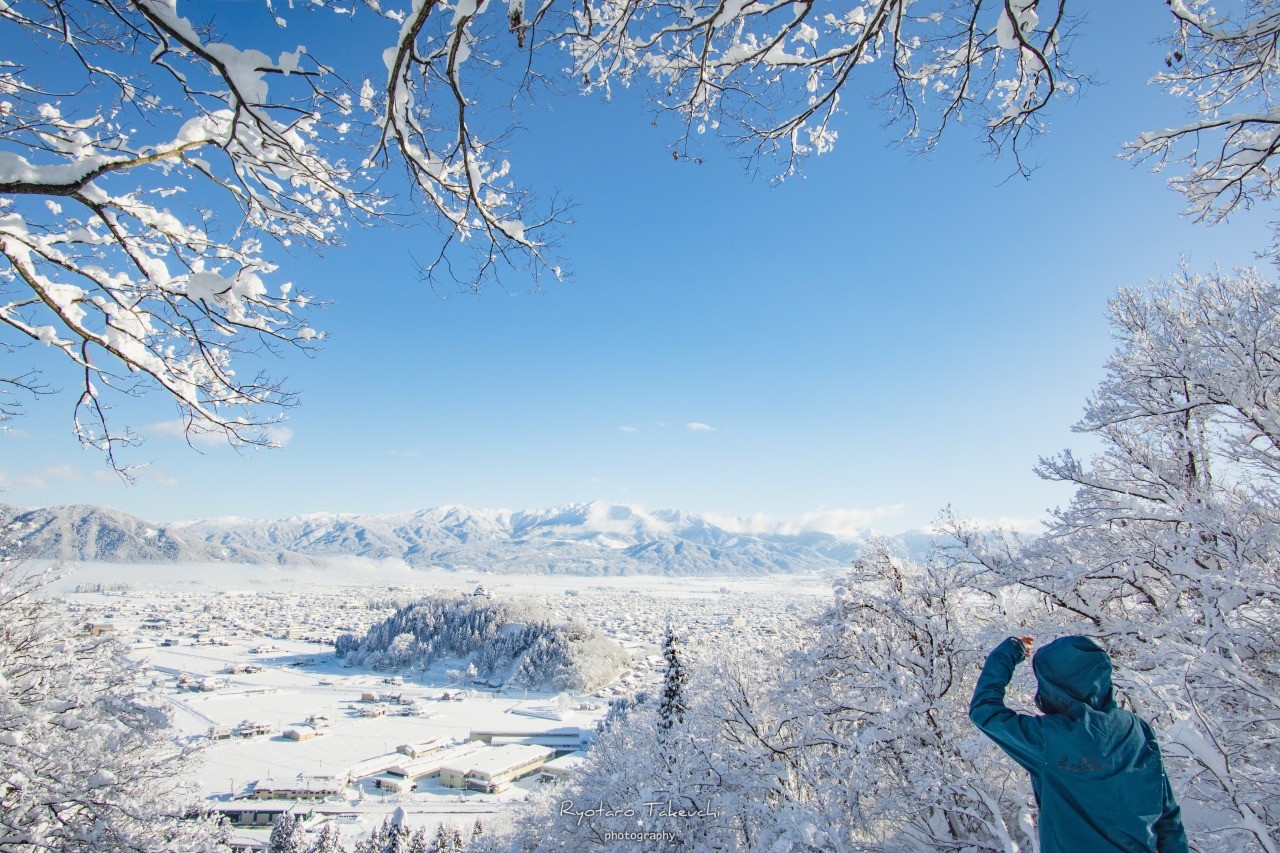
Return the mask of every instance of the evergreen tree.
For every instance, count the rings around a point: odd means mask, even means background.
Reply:
[[[315,840],[306,853],[344,853],[337,827],[331,822],[326,822]]]
[[[482,824],[480,818],[476,818],[473,827],[471,835],[473,839],[479,838],[484,834]]]
[[[658,725],[660,730],[669,732],[674,725],[683,724],[687,708],[684,690],[688,677],[681,649],[681,641],[673,629],[668,627],[664,641],[663,653],[666,663],[663,689],[658,710],[659,718]]]
[[[451,842],[448,831],[442,822],[438,828],[435,841],[434,853],[447,853],[450,849]]]
[[[411,845],[411,835],[408,829],[401,824],[388,824],[388,830],[386,840],[382,849],[382,853],[410,853]]]
[[[408,849],[410,853],[431,853],[434,849],[425,829],[420,827],[413,835],[410,841]]]
[[[307,845],[305,839],[305,830],[302,826],[300,821],[294,814],[284,813],[274,824],[268,843],[268,853],[307,853]]]
[[[372,832],[369,838],[357,845],[356,853],[383,853],[391,840],[393,829],[389,816],[383,823]]]

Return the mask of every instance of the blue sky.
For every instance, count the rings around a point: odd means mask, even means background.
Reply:
[[[333,304],[313,319],[330,340],[314,360],[292,355],[274,367],[303,398],[290,417],[285,449],[241,455],[222,448],[191,449],[162,426],[177,415],[159,396],[122,402],[114,416],[152,437],[128,459],[152,465],[128,488],[71,435],[71,393],[36,401],[0,442],[0,499],[25,506],[94,501],[157,520],[219,515],[274,517],[315,511],[390,512],[449,503],[519,509],[594,499],[779,519],[821,518],[819,527],[894,531],[927,525],[945,503],[976,517],[1029,519],[1070,498],[1066,489],[1038,481],[1030,470],[1039,455],[1090,444],[1070,431],[1111,347],[1104,319],[1105,301],[1116,289],[1168,274],[1184,256],[1194,270],[1248,264],[1269,239],[1263,210],[1211,229],[1180,219],[1181,200],[1156,176],[1115,156],[1125,138],[1182,120],[1183,106],[1144,81],[1159,65],[1163,3],[1094,8],[1076,47],[1076,64],[1103,81],[1053,108],[1050,133],[1032,147],[1033,178],[1009,177],[1013,163],[989,158],[973,127],[959,126],[932,155],[913,158],[871,108],[847,100],[835,152],[805,163],[805,177],[773,185],[717,143],[707,144],[702,165],[671,160],[671,126],[654,126],[638,95],[546,99],[525,113],[510,155],[516,177],[545,194],[556,190],[576,203],[562,250],[574,278],[533,292],[519,279],[476,296],[439,297],[417,280],[414,258],[428,257],[437,237],[428,225],[351,232],[346,247],[319,256],[280,256],[284,275]],[[74,377],[50,371],[51,382],[73,388]]]

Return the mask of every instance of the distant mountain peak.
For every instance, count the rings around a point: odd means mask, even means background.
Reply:
[[[455,504],[396,514],[312,513],[274,520],[255,520],[233,517],[155,524],[106,507],[82,505],[26,510],[0,505],[0,521],[19,520],[27,524],[29,545],[39,557],[88,561],[141,562],[227,561],[249,563],[315,562],[337,557],[397,558],[413,566],[447,568],[464,567],[512,573],[707,575],[748,575],[834,570],[848,564],[866,549],[860,540],[814,532],[801,536],[753,533],[725,529],[703,515],[682,510],[649,510],[638,505],[591,501],[523,511],[476,509]],[[905,533],[899,540],[906,552],[920,548],[920,537]]]

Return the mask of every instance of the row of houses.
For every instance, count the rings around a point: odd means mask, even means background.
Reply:
[[[543,781],[557,780],[575,771],[581,764],[589,733],[580,729],[570,728],[549,732],[474,731],[466,742],[443,737],[400,744],[395,753],[365,762],[340,775],[308,775],[289,780],[260,780],[253,783],[247,793],[217,807],[233,826],[242,829],[268,828],[288,812],[304,819],[312,817],[318,810],[331,818],[344,812],[345,804],[332,801],[342,795],[352,783],[371,774],[374,787],[391,792],[411,792],[419,782],[430,780],[440,787],[495,795],[508,789],[516,782],[536,775]],[[298,726],[285,733],[302,730],[309,728]],[[254,727],[247,720],[242,727]]]

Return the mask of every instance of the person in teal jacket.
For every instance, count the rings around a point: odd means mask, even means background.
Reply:
[[[1107,653],[1090,638],[1070,635],[1053,641],[1035,654],[1032,662],[1038,685],[1035,702],[1043,715],[1019,714],[1005,706],[1004,695],[1016,666],[1030,655],[1032,638],[1008,638],[990,653],[979,677],[968,713],[973,723],[1029,772],[1039,810],[1040,853],[1107,853],[1111,851],[1177,853],[1189,849],[1178,806],[1163,766],[1157,739],[1147,721],[1115,704],[1112,685],[1112,663]]]

